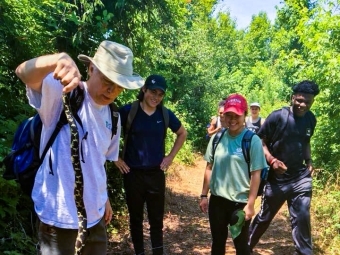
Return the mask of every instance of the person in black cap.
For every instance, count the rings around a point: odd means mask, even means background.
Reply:
[[[126,200],[130,217],[130,230],[135,252],[137,255],[145,254],[143,239],[143,224],[144,204],[146,203],[150,228],[150,232],[153,255],[163,254],[163,224],[164,208],[165,186],[165,172],[171,164],[174,158],[182,146],[186,138],[187,133],[180,121],[173,112],[163,106],[163,100],[167,87],[164,77],[157,75],[150,75],[146,80],[144,85],[141,89],[136,101],[131,104],[127,104],[119,109],[124,133],[124,146],[122,156],[115,164],[123,175],[124,179],[124,187],[126,194]],[[165,139],[167,127],[177,135],[173,146],[169,154],[165,155]]]

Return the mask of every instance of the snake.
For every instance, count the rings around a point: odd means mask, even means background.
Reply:
[[[63,98],[64,110],[68,124],[69,124],[71,136],[71,141],[70,145],[71,153],[71,159],[74,170],[75,178],[74,198],[77,210],[78,224],[78,231],[75,243],[75,255],[82,255],[82,250],[85,245],[86,234],[87,230],[87,216],[83,198],[84,182],[79,153],[79,134],[78,129],[76,124],[76,120],[72,112],[71,108],[70,97],[70,93],[67,94],[63,94]]]

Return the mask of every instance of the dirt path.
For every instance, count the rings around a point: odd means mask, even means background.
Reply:
[[[173,166],[170,176],[167,180],[166,203],[165,210],[166,210],[164,222],[164,239],[165,251],[167,255],[179,254],[188,255],[206,255],[210,254],[211,237],[208,218],[206,214],[201,213],[198,206],[205,166],[206,162],[199,158],[196,163],[196,166],[191,167]],[[280,255],[292,255],[294,252],[290,229],[290,224],[285,205],[278,214],[265,234],[262,238],[262,240],[254,250],[254,254],[269,255],[273,254]],[[131,242],[129,237],[128,230],[123,233],[117,233],[115,241],[111,242],[112,251],[107,254],[126,255],[133,254],[131,247]],[[151,255],[150,247],[151,247],[148,234],[148,225],[145,220],[145,246],[147,250],[146,254]],[[231,238],[228,238],[226,255],[230,255],[235,254]],[[259,211],[259,204],[255,208]]]

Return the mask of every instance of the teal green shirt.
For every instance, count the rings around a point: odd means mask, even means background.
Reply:
[[[250,179],[248,171],[248,165],[244,158],[241,145],[243,137],[247,129],[244,129],[240,134],[235,137],[229,135],[228,131],[226,131],[217,146],[213,161],[212,152],[212,143],[214,136],[210,139],[204,159],[208,162],[212,164],[212,173],[209,187],[212,194],[218,196],[223,197],[229,200],[237,202],[247,203],[249,194],[250,183]],[[250,158],[250,171],[262,170],[264,168],[268,167],[263,151],[261,139],[256,135],[251,139]]]

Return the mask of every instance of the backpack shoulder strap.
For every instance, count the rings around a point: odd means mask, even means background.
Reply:
[[[255,133],[249,130],[246,130],[246,132],[243,137],[242,140],[241,144],[242,148],[242,152],[244,156],[246,163],[247,161],[248,166],[248,170],[249,176],[251,175],[250,170],[250,155],[251,141]]]
[[[66,117],[65,113],[63,110],[62,112],[55,128],[44,149],[42,154],[40,158],[40,163],[41,165],[43,161],[50,147],[51,147],[59,132],[64,125],[68,123]],[[40,117],[39,115],[39,119],[40,121]]]
[[[213,139],[212,146],[212,158],[214,161],[214,157],[217,146],[218,145],[220,141],[227,129],[225,128],[222,129],[218,132],[216,134]]]
[[[166,149],[165,142],[165,141],[167,133],[167,129],[169,125],[169,113],[167,108],[163,105],[161,105],[162,112],[164,124],[164,135],[163,148],[164,154]]]
[[[167,133],[167,129],[169,125],[169,112],[167,108],[163,105],[161,105],[162,115],[163,115],[164,127],[164,140],[165,140]],[[165,142],[164,144],[164,149],[165,147]],[[164,150],[165,152],[165,149]]]
[[[112,140],[113,136],[117,134],[118,124],[119,115],[117,105],[113,102],[109,104],[112,125],[111,128],[111,138]]]
[[[135,117],[138,110],[139,102],[139,100],[134,101],[131,105],[131,108],[129,112],[125,126],[125,130],[124,132],[126,137],[127,135],[128,134],[131,127],[131,125]]]
[[[290,113],[289,107],[282,107],[280,118],[278,120],[277,124],[276,129],[273,136],[272,135],[271,144],[274,144],[279,138],[282,133],[285,129],[287,125],[288,121],[289,111]]]
[[[40,120],[40,116],[37,112],[32,118],[32,120],[30,124],[30,138],[33,143],[34,148],[35,147],[39,150],[40,143],[41,137],[37,137],[37,134],[41,135],[42,125],[41,118]],[[38,129],[40,130],[35,130]]]
[[[162,111],[164,122],[165,128],[165,132],[169,125],[169,113],[167,108],[163,105],[162,106]]]
[[[124,130],[124,143],[122,151],[122,155],[121,155],[123,159],[124,159],[126,148],[128,138],[129,134],[129,131],[131,127],[131,125],[135,117],[138,110],[139,102],[139,100],[135,100],[137,101],[132,102],[131,107],[129,113],[127,117],[127,119]]]

